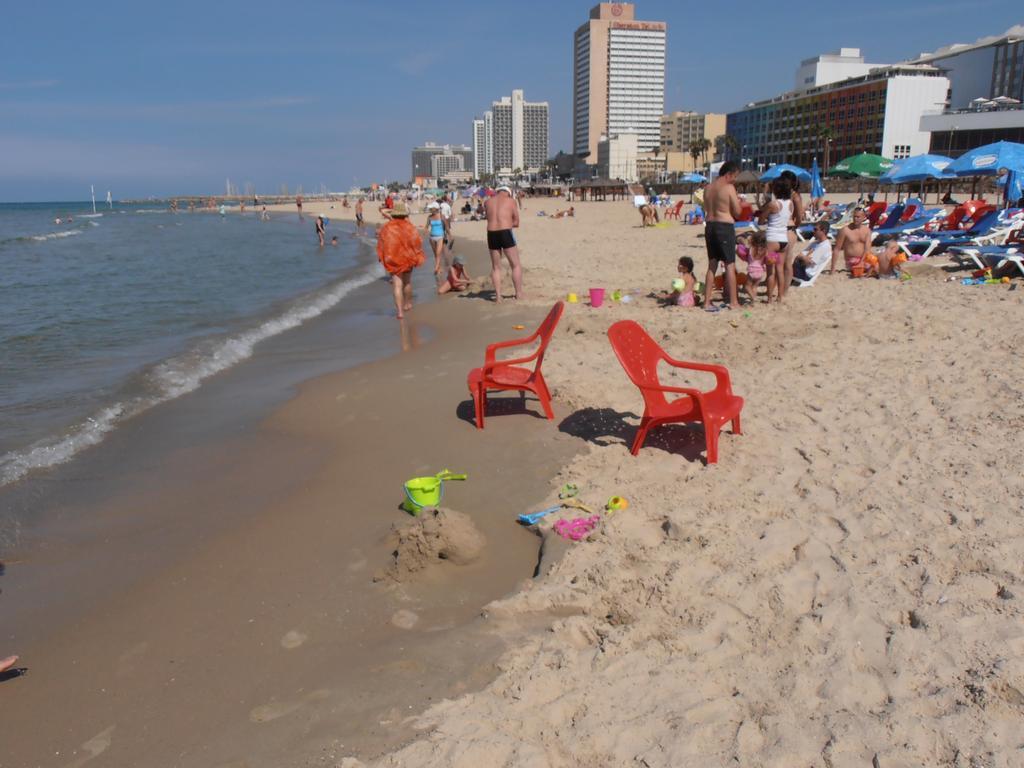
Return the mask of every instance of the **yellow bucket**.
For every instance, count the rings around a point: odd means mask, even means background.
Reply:
[[[405,498],[401,505],[404,510],[414,515],[418,515],[421,509],[428,507],[435,507],[439,505],[443,497],[444,488],[443,480],[465,480],[467,476],[463,474],[453,474],[447,469],[434,476],[412,478],[404,484]]]

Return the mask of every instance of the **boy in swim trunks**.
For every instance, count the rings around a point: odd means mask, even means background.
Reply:
[[[740,168],[734,161],[727,161],[721,167],[718,178],[706,188],[704,197],[707,216],[705,227],[705,237],[708,259],[704,308],[709,311],[718,311],[711,304],[715,275],[720,264],[725,265],[725,277],[723,289],[723,299],[728,301],[727,306],[732,309],[739,309],[735,263],[736,249],[735,219],[743,212],[734,184]]]

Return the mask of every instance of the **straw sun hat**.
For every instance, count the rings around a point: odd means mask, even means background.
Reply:
[[[390,212],[390,216],[393,218],[404,218],[409,216],[409,211],[407,205],[401,201],[396,201]]]

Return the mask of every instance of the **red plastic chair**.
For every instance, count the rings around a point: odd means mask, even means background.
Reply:
[[[671,208],[666,211],[664,217],[665,220],[674,219],[680,219],[681,210],[684,204],[684,201],[680,200]]]
[[[740,415],[744,400],[732,393],[729,371],[724,366],[681,361],[670,358],[639,324],[629,319],[614,323],[607,332],[613,349],[630,380],[641,390],[645,405],[644,413],[631,449],[632,455],[637,455],[650,429],[667,423],[703,423],[704,429],[708,464],[717,463],[719,434],[725,424],[731,421],[733,434],[741,434]],[[713,373],[717,379],[715,389],[706,392],[693,388],[665,386],[660,383],[657,371],[659,360],[675,367]],[[682,395],[670,401],[666,394]]]
[[[558,301],[535,332],[530,337],[496,343],[488,346],[485,353],[485,363],[483,367],[473,369],[468,375],[467,384],[474,401],[475,421],[478,428],[483,430],[486,405],[486,394],[488,390],[531,391],[537,396],[548,419],[553,419],[554,415],[550,405],[550,394],[541,371],[544,354],[564,309],[564,302]],[[540,338],[540,345],[534,352],[524,357],[497,361],[495,352],[500,349],[530,344]],[[535,364],[532,369],[520,366],[535,360]]]

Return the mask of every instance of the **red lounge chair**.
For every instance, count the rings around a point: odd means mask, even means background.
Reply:
[[[665,220],[674,219],[679,220],[681,211],[685,201],[680,200],[671,208],[666,211],[664,217]]]
[[[554,415],[550,405],[550,394],[541,372],[541,366],[547,346],[564,310],[564,302],[559,301],[552,308],[545,319],[534,333],[526,338],[500,342],[488,346],[485,353],[485,363],[483,367],[474,369],[468,374],[467,384],[474,401],[475,421],[478,428],[483,430],[486,405],[486,394],[488,390],[532,391],[538,398],[548,419],[553,419]],[[495,354],[499,349],[530,344],[540,338],[540,344],[537,349],[525,357],[497,361]],[[535,360],[533,369],[520,366]]]
[[[610,342],[628,377],[641,391],[646,407],[630,452],[637,456],[649,430],[662,424],[700,422],[704,427],[708,464],[717,463],[719,434],[722,426],[731,421],[733,434],[741,434],[740,415],[744,400],[732,394],[729,371],[723,366],[680,361],[670,358],[639,324],[629,319],[614,323],[608,330]],[[660,360],[674,367],[713,373],[717,379],[715,389],[706,392],[693,388],[663,386],[658,379],[657,367]],[[670,401],[666,396],[667,392],[682,395]]]
[[[881,217],[888,207],[886,203],[882,202],[874,202],[869,204],[865,210],[867,217],[867,223],[870,228],[874,228]]]

